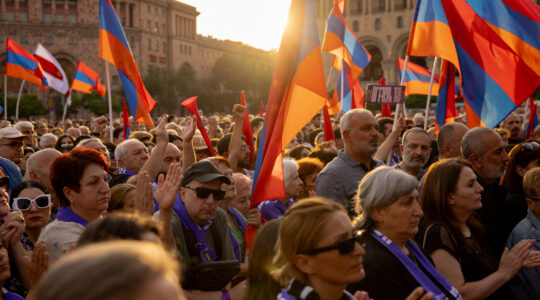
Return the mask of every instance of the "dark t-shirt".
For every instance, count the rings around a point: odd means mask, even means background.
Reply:
[[[464,239],[464,246],[459,247],[456,240],[453,236],[448,227],[441,223],[435,223],[426,227],[427,231],[422,232],[418,241],[422,244],[424,251],[430,255],[436,250],[443,249],[450,253],[460,264],[465,282],[472,282],[484,279],[498,269],[498,261],[492,254],[484,240],[474,234]],[[491,300],[496,299],[512,299],[508,293],[508,288],[504,286],[498,290],[487,298]]]

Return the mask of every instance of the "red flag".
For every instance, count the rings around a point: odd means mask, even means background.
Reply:
[[[205,128],[202,122],[202,120],[198,112],[197,103],[197,96],[186,99],[181,104],[181,105],[187,108],[191,115],[196,116],[197,122],[197,126],[206,144],[211,155],[211,156],[215,156],[215,154],[211,143]]]
[[[390,117],[391,119],[391,105],[389,104],[381,104],[381,117]],[[379,80],[379,84],[383,85],[387,84],[385,82],[385,77],[383,77]]]
[[[260,104],[259,115],[261,117],[263,117],[264,109],[264,104],[262,100],[260,100]]]
[[[130,135],[129,114],[127,108],[126,103],[127,102],[123,101],[123,124],[124,140],[128,139]]]
[[[327,105],[323,106],[324,130],[324,141],[328,141],[335,140],[335,138],[329,113],[328,109]]]
[[[529,100],[529,106],[530,108],[529,113],[529,117],[527,129],[527,138],[530,139],[534,138],[534,130],[538,124],[539,123],[537,111],[537,106],[534,102],[532,97],[530,97]]]
[[[250,150],[250,163],[252,162],[254,150],[253,136],[252,132],[251,123],[250,123],[244,91],[241,91],[241,105],[245,107],[246,107],[245,115],[243,123],[242,134],[246,139],[246,143],[248,146]]]

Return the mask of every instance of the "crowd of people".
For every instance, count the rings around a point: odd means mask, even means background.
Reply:
[[[320,115],[315,116],[283,150],[284,198],[251,203],[255,164],[264,118],[249,115],[253,137],[242,135],[247,108],[235,104],[231,113],[202,116],[211,145],[207,145],[192,116],[161,115],[155,128],[131,120],[131,135],[125,140],[121,119],[111,123],[103,116],[90,120],[68,120],[64,122],[5,120],[0,122],[0,279],[3,287],[0,299],[166,299],[319,299],[323,300],[346,299],[540,299],[540,127],[535,129],[535,138],[525,139],[521,116],[513,112],[495,129],[480,127],[469,129],[462,118],[436,129],[430,117],[427,131],[424,127],[425,116],[418,112],[413,118],[384,118],[364,109],[354,109],[331,118],[334,139],[325,136]],[[250,151],[249,138],[254,140],[255,150]]]

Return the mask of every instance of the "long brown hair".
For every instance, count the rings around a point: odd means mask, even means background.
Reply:
[[[463,234],[457,225],[457,219],[448,201],[449,196],[456,191],[458,180],[462,169],[466,167],[472,168],[470,162],[466,160],[453,158],[455,159],[446,159],[438,162],[432,165],[427,172],[419,202],[424,213],[424,217],[421,223],[419,232],[423,235],[426,228],[431,224],[439,222],[447,226],[454,237],[458,247],[462,249],[465,241]],[[480,235],[483,233],[481,224],[473,215],[467,220],[467,224],[475,235]]]

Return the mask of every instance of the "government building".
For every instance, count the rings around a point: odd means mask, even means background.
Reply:
[[[203,79],[208,77],[216,60],[226,53],[240,55],[253,62],[254,66],[258,64],[268,64],[267,60],[262,59],[268,52],[236,42],[225,41],[203,36],[197,34],[197,17],[199,13],[195,7],[173,0],[112,0],[113,4],[120,20],[142,77],[148,74],[149,68],[157,68],[170,71],[178,70],[184,63],[188,63],[196,72],[196,76]],[[105,61],[99,58],[99,0],[0,0],[0,57],[2,81],[1,85],[3,93],[3,77],[5,70],[4,66],[6,57],[6,37],[11,38],[32,54],[36,46],[39,42],[52,53],[62,66],[71,82],[79,60],[83,62],[99,73],[101,82],[105,84]],[[42,100],[57,92],[48,90],[40,91],[37,86],[27,84],[23,87],[25,93],[37,94]],[[119,78],[115,67],[111,65],[111,75],[112,91],[124,97]],[[15,96],[18,92],[21,80],[9,77],[8,84],[8,96]]]

